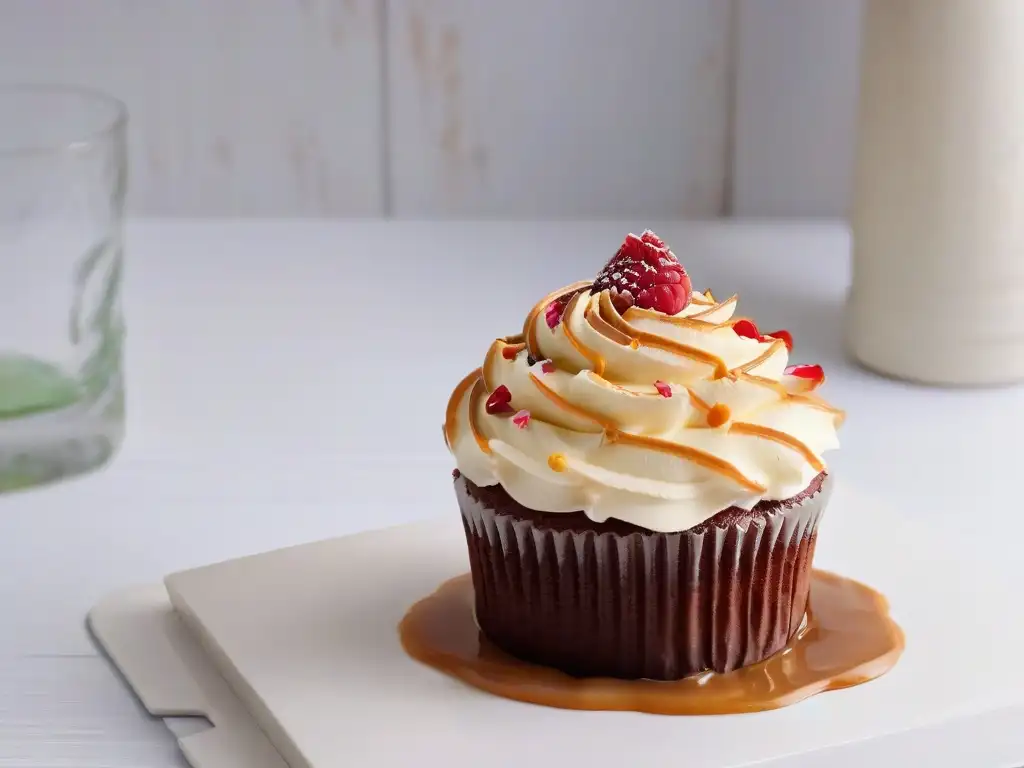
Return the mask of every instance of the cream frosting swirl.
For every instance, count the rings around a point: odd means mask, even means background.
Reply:
[[[552,293],[533,308],[520,335],[497,340],[491,345],[482,367],[467,376],[452,393],[446,416],[445,438],[460,471],[477,486],[502,485],[512,498],[530,509],[552,513],[582,510],[595,522],[616,518],[650,530],[663,532],[687,530],[732,505],[749,509],[762,499],[785,499],[802,492],[825,467],[821,453],[838,446],[837,431],[844,415],[811,393],[824,377],[808,378],[788,370],[788,349],[783,338],[748,338],[734,331],[737,296],[721,302],[696,291],[683,311],[673,316],[632,306],[620,315],[606,290],[593,295],[587,282]],[[558,298],[568,303],[559,323],[550,328],[544,311]],[[491,395],[499,405],[487,408]]]

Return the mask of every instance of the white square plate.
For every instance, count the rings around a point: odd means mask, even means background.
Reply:
[[[97,607],[90,618],[93,630],[148,707],[159,714],[208,714],[216,728],[181,744],[197,768],[281,765],[266,746],[269,740],[291,768],[430,765],[478,767],[684,765],[688,768],[730,768],[756,764],[776,767],[894,765],[995,767],[1024,763],[1024,667],[1017,661],[1024,637],[1018,587],[999,575],[999,565],[984,541],[903,521],[897,511],[839,484],[823,521],[816,565],[859,579],[884,592],[908,638],[905,654],[892,672],[866,685],[821,695],[782,710],[746,715],[706,717],[669,717],[632,713],[564,711],[508,701],[468,687],[404,656],[395,628],[409,606],[445,580],[469,569],[458,516],[285,549],[168,576],[165,589],[115,596]],[[171,614],[167,598],[209,655],[201,661]],[[233,701],[215,668],[238,696]]]

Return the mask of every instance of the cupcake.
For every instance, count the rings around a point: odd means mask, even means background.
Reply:
[[[666,244],[649,231],[628,237],[594,280],[569,285],[540,300],[527,314],[522,333],[495,340],[480,367],[461,380],[449,400],[444,428],[446,442],[456,461],[455,488],[466,533],[479,628],[491,642],[516,657],[575,675],[671,680],[711,670],[721,674],[762,660],[782,649],[803,622],[817,531],[833,483],[821,454],[838,446],[836,432],[843,415],[813,393],[825,379],[818,365],[788,365],[793,341],[788,331],[761,332],[752,320],[738,317],[736,295],[721,301],[693,290],[689,276]]]

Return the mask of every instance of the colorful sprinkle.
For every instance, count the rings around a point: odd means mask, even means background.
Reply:
[[[510,404],[511,400],[511,394],[506,385],[499,385],[490,395],[487,400],[485,406],[485,411],[489,414],[493,415],[514,411]]]
[[[707,418],[707,422],[710,427],[715,428],[719,427],[727,423],[731,416],[730,409],[725,404],[717,403],[708,410]]]
[[[456,468],[452,470],[452,477],[456,480],[460,478],[461,474],[459,469]]]
[[[525,429],[530,422],[531,418],[530,412],[527,410],[519,410],[512,418],[512,422],[520,429]]]
[[[519,352],[519,349],[513,346],[506,346],[502,348],[502,357],[507,360],[514,360]]]
[[[793,348],[793,338],[789,331],[785,330],[776,330],[763,335],[761,339],[762,341],[769,337],[772,338],[782,340],[785,344],[788,352],[792,352]]]
[[[548,464],[551,469],[556,472],[565,472],[568,466],[565,456],[560,453],[554,453],[548,456]]]
[[[543,373],[548,374],[555,372],[556,368],[552,361],[544,361],[541,365],[541,369]]]
[[[825,377],[823,369],[820,365],[794,365],[788,367],[784,370],[784,374],[814,381],[820,383],[824,381]]]
[[[666,383],[660,380],[654,381],[654,386],[662,397],[667,398],[672,397],[672,390],[670,386]]]
[[[630,348],[634,350],[638,350],[640,345],[638,340],[636,339],[631,339],[630,344],[629,343]]]
[[[741,319],[734,323],[732,327],[735,333],[740,337],[760,340],[761,336],[755,323],[748,319]]]
[[[550,329],[553,329],[560,323],[565,307],[560,300],[553,300],[548,306],[545,311],[545,321]]]

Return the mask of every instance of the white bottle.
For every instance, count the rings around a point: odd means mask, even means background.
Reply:
[[[861,94],[853,214],[853,281],[847,309],[847,344],[852,355],[869,368],[888,375],[932,384],[981,385],[1024,380],[1024,0],[868,0],[865,11],[861,72]]]

